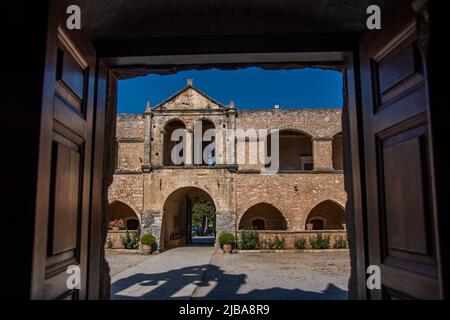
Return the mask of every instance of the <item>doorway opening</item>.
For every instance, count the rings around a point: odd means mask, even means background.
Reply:
[[[167,250],[186,245],[214,245],[215,239],[215,205],[213,200],[207,192],[197,187],[185,187],[172,192],[166,199],[164,204],[160,246],[160,250]]]

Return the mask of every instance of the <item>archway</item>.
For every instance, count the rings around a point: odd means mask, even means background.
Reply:
[[[201,123],[201,133],[202,137],[201,146],[201,153],[196,154],[193,162],[197,165],[207,166],[211,166],[215,165],[215,147],[208,152],[206,149],[209,145],[215,146],[215,135],[209,137],[205,137],[205,133],[210,129],[214,130],[215,126],[213,122],[207,119],[201,119],[196,122]],[[199,150],[200,152],[200,147]]]
[[[137,215],[133,209],[128,205],[123,202],[119,201],[113,201],[109,206],[109,216],[110,228],[114,228],[117,227],[112,225],[114,221],[120,224],[120,219],[123,223],[123,226],[117,226],[119,229],[128,230],[139,230],[139,219]]]
[[[249,230],[287,230],[287,224],[286,220],[283,215],[278,209],[271,205],[267,203],[258,203],[248,209],[243,215],[240,220],[239,225],[240,230],[244,229]]]
[[[340,230],[345,229],[346,218],[345,217],[345,211],[340,205],[333,201],[329,200],[325,200],[314,207],[309,214],[307,218],[306,223],[305,229],[310,230],[321,230],[325,229],[330,230]]]
[[[163,155],[163,164],[166,166],[183,166],[186,162],[184,151],[186,149],[183,147],[178,154],[182,160],[180,163],[173,161],[176,159],[172,159],[172,151],[174,147],[182,141],[185,145],[186,139],[185,132],[186,126],[181,120],[177,119],[173,119],[166,124],[164,128]],[[172,142],[172,136],[173,132],[178,129],[183,129],[183,135],[177,140]]]
[[[312,141],[310,136],[297,130],[287,129],[279,131],[279,170],[289,171],[307,170],[305,171],[313,170],[313,154]],[[268,136],[267,152],[270,157],[271,154],[271,135]]]
[[[128,205],[120,201],[114,201],[109,204],[109,228],[105,244],[106,248],[113,249],[136,249],[138,246],[140,231],[140,221],[135,211]],[[128,243],[123,242],[125,237],[130,240]]]
[[[185,187],[172,192],[167,198],[164,205],[160,245],[161,250],[166,250],[180,246],[194,244],[214,245],[215,239],[215,205],[213,200],[207,192],[197,187]],[[209,208],[211,209],[207,218],[202,217]],[[203,215],[196,218],[196,214]]]

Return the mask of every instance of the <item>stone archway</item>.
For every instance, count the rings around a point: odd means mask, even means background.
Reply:
[[[239,222],[239,230],[243,229],[252,230],[287,230],[287,222],[280,210],[270,204],[263,202],[256,204],[246,210],[242,216]]]
[[[293,171],[304,170],[308,171],[313,170],[313,147],[311,135],[296,129],[281,129],[279,132],[279,170],[286,171]],[[271,154],[271,142],[267,144],[268,154]],[[272,137],[270,134],[267,141],[271,141]]]
[[[341,230],[345,229],[346,220],[344,208],[339,204],[334,201],[330,200],[325,200],[316,205],[310,212],[306,220],[305,230],[319,230],[323,229],[332,230]]]
[[[209,221],[209,228],[213,229],[207,233],[207,238],[201,239],[197,235],[197,230],[193,227],[192,210],[197,203],[202,202],[208,202],[213,206],[215,211],[216,205],[211,196],[203,189],[196,187],[183,187],[172,192],[167,198],[164,203],[160,242],[160,249],[165,250],[189,244],[209,244],[213,245],[215,241],[215,223],[216,217],[214,213],[214,219]],[[193,231],[196,233],[194,236]]]
[[[139,235],[141,230],[140,223],[140,218],[136,211],[129,205],[124,202],[118,200],[114,200],[109,205],[108,223],[109,225],[105,246],[111,249],[120,249],[124,248],[123,237],[127,235],[134,238],[134,245],[137,249]]]
[[[164,128],[163,151],[163,164],[166,166],[180,166],[185,165],[186,161],[184,152],[185,148],[181,148],[177,155],[179,159],[175,159],[172,154],[174,147],[179,143],[186,144],[186,140],[185,131],[183,131],[183,135],[174,141],[172,135],[175,130],[185,130],[186,126],[184,122],[181,119],[175,118],[170,120],[165,124]]]
[[[138,215],[132,207],[121,201],[116,200],[109,203],[109,221],[118,220],[123,220],[124,224],[124,228],[130,230],[137,230],[139,227],[140,220]]]

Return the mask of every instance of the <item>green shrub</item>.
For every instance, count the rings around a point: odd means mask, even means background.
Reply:
[[[272,239],[269,239],[267,242],[266,248],[267,247],[269,249],[273,249],[275,245],[275,243],[276,242],[272,241]]]
[[[295,242],[295,248],[302,250],[306,249],[306,240],[303,238],[299,239],[296,239]]]
[[[138,236],[136,234],[130,235],[130,234],[127,230],[125,236],[122,236],[121,238],[123,246],[126,249],[133,249],[137,248],[139,244],[138,240]]]
[[[347,248],[347,241],[344,237],[340,236],[339,237],[339,238],[335,240],[335,242],[333,246],[333,248],[338,249],[343,249]]]
[[[140,239],[142,245],[147,245],[151,247],[151,251],[153,252],[157,251],[158,247],[158,245],[156,241],[156,238],[151,234],[143,234]]]
[[[259,245],[259,234],[255,231],[244,230],[242,233],[241,244],[241,249],[246,250],[252,250],[256,249]]]
[[[235,242],[235,237],[232,233],[228,232],[222,232],[219,236],[219,242],[221,247],[225,244],[233,245]]]
[[[285,239],[283,238],[280,239],[277,235],[275,238],[275,249],[276,249],[280,250],[285,249]]]
[[[151,234],[145,234],[141,236],[140,241],[141,239],[141,244],[144,245],[152,246],[153,245],[157,242],[156,241],[155,237]]]
[[[311,248],[316,249],[328,249],[330,246],[330,238],[328,237],[324,237],[320,234],[317,235],[317,236],[310,239],[310,242]]]

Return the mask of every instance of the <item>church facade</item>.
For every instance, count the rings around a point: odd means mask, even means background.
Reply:
[[[320,230],[331,230],[345,232],[346,219],[344,210],[346,199],[344,188],[341,109],[303,108],[280,109],[277,105],[272,109],[235,109],[233,102],[223,105],[196,88],[190,79],[185,87],[155,107],[148,106],[143,114],[118,114],[117,119],[117,160],[114,180],[109,190],[110,219],[124,219],[128,228],[155,235],[161,251],[192,242],[190,215],[193,205],[202,199],[211,202],[215,208],[215,234],[225,231],[238,232],[244,229],[253,229],[293,238],[295,234]],[[207,139],[198,141],[198,136],[207,137],[209,131],[214,133]],[[275,170],[268,170],[275,161],[277,165]],[[276,139],[277,147],[271,144]]]

